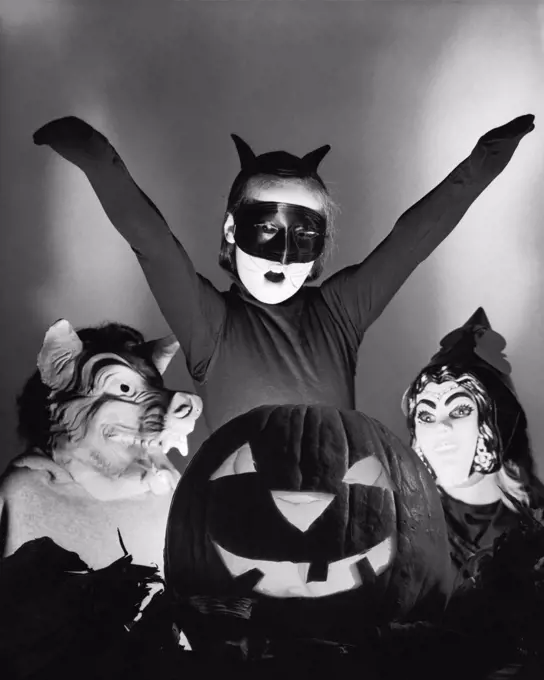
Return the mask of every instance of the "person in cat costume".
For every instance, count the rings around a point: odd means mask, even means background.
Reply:
[[[534,115],[523,115],[481,137],[471,153],[436,187],[401,216],[390,233],[363,262],[341,269],[318,286],[306,285],[320,277],[332,237],[334,205],[317,169],[330,147],[326,145],[299,158],[282,150],[256,155],[244,141],[233,135],[242,166],[228,197],[219,261],[234,281],[228,291],[220,291],[196,271],[187,253],[151,200],[138,187],[115,149],[103,135],[76,117],[59,118],[45,125],[34,134],[35,144],[49,146],[85,173],[112,223],[133,249],[164,317],[181,344],[189,372],[204,403],[204,418],[212,431],[253,407],[269,404],[326,404],[345,409],[355,408],[355,379],[358,351],[365,334],[410,275],[452,231],[476,199],[507,166],[522,138],[534,128]]]

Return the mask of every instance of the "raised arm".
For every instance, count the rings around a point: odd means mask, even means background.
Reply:
[[[167,322],[178,339],[185,354],[190,374],[197,379],[203,378],[225,315],[223,298],[208,280],[197,274],[187,253],[169,228],[164,218],[153,203],[136,184],[119,155],[106,138],[81,119],[69,117],[50,122],[34,133],[34,142],[39,145],[48,145],[60,155],[83,171],[89,180],[110,221],[133,249],[141,265],[154,296]]]
[[[409,209],[399,218],[391,232],[362,263],[345,268],[329,278],[322,286],[322,291],[328,302],[347,316],[356,341],[360,342],[365,331],[378,317],[416,267],[430,255],[434,250],[453,230],[472,204],[485,189],[507,166],[522,138],[534,128],[534,115],[523,115],[481,137],[470,155],[462,162],[434,189]]]

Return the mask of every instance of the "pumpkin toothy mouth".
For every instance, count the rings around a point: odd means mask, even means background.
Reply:
[[[395,552],[393,538],[388,537],[377,545],[364,552],[340,560],[329,562],[326,581],[308,581],[308,574],[311,566],[310,562],[297,563],[286,561],[255,560],[240,556],[228,551],[216,542],[212,541],[225,566],[234,578],[256,569],[262,572],[263,576],[253,589],[262,594],[280,598],[301,597],[313,598],[336,594],[357,588],[363,583],[357,564],[364,559],[377,577],[390,565]]]

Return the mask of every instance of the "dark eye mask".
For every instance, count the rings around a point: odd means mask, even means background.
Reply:
[[[234,213],[235,230],[234,239],[239,248],[249,255],[272,261],[286,263],[308,263],[316,260],[324,250],[327,223],[324,215],[305,207],[286,203],[268,202],[243,203]]]

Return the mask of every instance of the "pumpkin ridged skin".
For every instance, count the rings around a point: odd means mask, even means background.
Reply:
[[[191,461],[177,488],[173,499],[166,533],[165,556],[166,587],[174,598],[181,599],[195,595],[252,597],[258,604],[253,620],[266,627],[268,618],[276,631],[290,631],[294,634],[328,635],[331,640],[350,636],[350,629],[381,625],[393,620],[408,621],[434,617],[442,612],[451,591],[451,576],[447,532],[438,491],[431,477],[414,452],[378,421],[358,412],[323,406],[282,405],[259,407],[229,422],[210,436]],[[211,506],[213,499],[229,499],[224,493],[232,484],[232,506],[245,503],[240,490],[262,482],[267,488],[334,493],[336,506],[331,505],[315,523],[327,528],[325,562],[343,557],[329,550],[347,550],[347,556],[358,551],[352,546],[365,539],[363,522],[351,516],[355,508],[374,522],[382,540],[384,528],[376,517],[383,517],[384,526],[395,533],[396,552],[391,563],[373,584],[317,598],[277,598],[253,592],[251,574],[237,580],[230,576],[211,539],[225,546],[221,536],[211,535],[211,528],[219,526],[222,512],[228,514],[233,508]],[[349,486],[341,481],[352,464],[371,455],[375,456],[388,474],[394,490],[392,504],[390,492],[358,484]],[[236,475],[212,482],[208,481],[228,457],[249,441],[259,477]],[[247,513],[238,515],[240,524],[252,528],[252,520],[258,520],[249,507]],[[270,533],[270,543],[285,551],[284,529],[279,529],[277,539]],[[267,527],[259,535],[263,551],[271,549],[267,541]],[[231,539],[240,542],[239,528],[233,525]],[[380,504],[378,508],[365,507],[365,498]],[[329,536],[333,528],[338,531],[338,536]],[[264,559],[256,546],[257,558]],[[211,490],[223,489],[223,495]],[[391,515],[394,524],[386,524]]]

